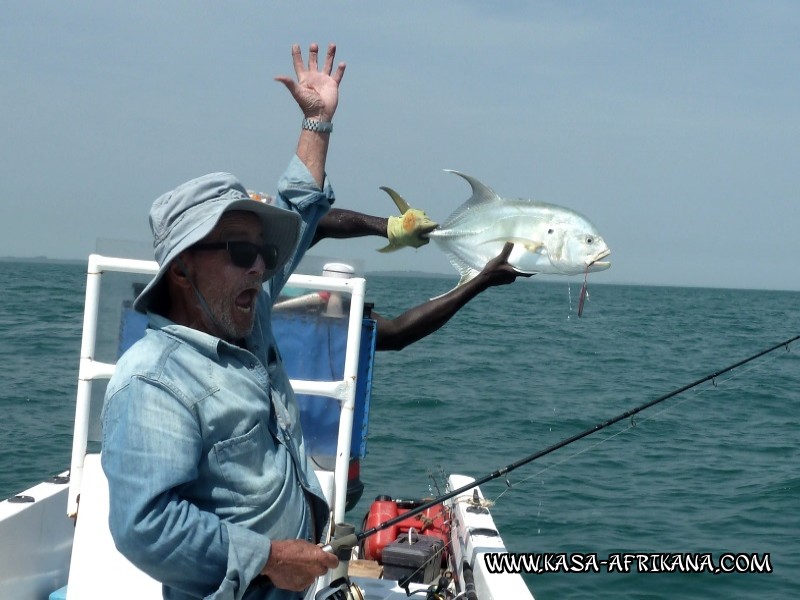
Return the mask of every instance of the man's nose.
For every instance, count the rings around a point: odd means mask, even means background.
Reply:
[[[265,260],[260,252],[256,254],[256,258],[252,266],[250,267],[249,272],[255,274],[263,276],[266,270]]]

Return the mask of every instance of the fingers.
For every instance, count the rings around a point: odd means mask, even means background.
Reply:
[[[309,48],[308,70],[314,71],[318,71],[318,46],[316,43],[312,43]]]
[[[345,63],[339,63],[335,72],[333,72],[333,67],[336,51],[336,45],[331,42],[328,47],[325,63],[323,69],[324,72],[332,77],[337,84],[341,82],[346,67]]]
[[[297,76],[306,71],[318,71],[318,59],[319,47],[317,43],[312,43],[309,48],[308,59],[308,67],[306,68],[303,62],[301,47],[297,44],[292,45],[292,56],[294,69]],[[336,52],[336,45],[332,43],[328,47],[325,61],[322,72],[331,76]],[[333,75],[334,79],[340,80],[343,74],[345,67],[345,63],[340,63],[337,68],[336,74]]]
[[[302,591],[313,583],[315,579],[323,575],[330,569],[334,568],[339,564],[336,556],[324,551],[320,547],[301,540],[277,540],[272,542],[269,560],[260,573],[270,578],[276,587],[296,591]]]
[[[273,79],[285,85],[293,96],[296,85],[294,80],[286,76],[277,76]]]
[[[332,78],[338,85],[341,81],[343,77],[346,67],[346,63],[340,63],[337,68],[336,72],[331,76]]]
[[[318,58],[319,48],[316,43],[312,43],[309,48],[309,54],[308,67],[304,66],[301,48],[298,44],[294,44],[291,49],[293,65],[297,80],[301,80],[304,75],[310,72],[318,72]],[[336,50],[336,44],[329,44],[324,65],[321,72],[331,77],[338,85],[342,80],[346,67],[346,63],[339,63],[334,73],[333,66]],[[284,84],[291,91],[294,87],[295,80],[285,75],[274,77],[275,80]]]
[[[299,44],[294,44],[291,51],[292,55],[293,64],[295,72],[298,77],[305,70],[303,65],[302,54]]]
[[[331,43],[328,47],[327,51],[326,58],[323,68],[323,72],[330,75],[332,71],[333,63],[335,57],[336,49],[335,44]]]
[[[501,261],[506,262],[508,259],[513,248],[514,244],[513,242],[506,242],[501,252],[498,257]]]
[[[431,221],[427,223],[420,227],[419,232],[424,235],[430,233],[439,227],[438,223]]]
[[[320,560],[324,570],[322,574],[328,570],[332,569],[338,566],[339,562],[338,558],[333,554],[324,551],[320,549],[322,553]]]

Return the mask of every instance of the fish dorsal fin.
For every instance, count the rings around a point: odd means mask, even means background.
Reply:
[[[447,228],[449,224],[456,220],[471,208],[481,205],[496,202],[501,199],[492,189],[476,179],[475,178],[455,170],[445,169],[445,171],[459,176],[465,179],[471,186],[473,193],[471,197],[453,212],[442,226],[443,228]]]

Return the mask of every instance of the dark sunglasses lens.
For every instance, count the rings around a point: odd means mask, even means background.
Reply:
[[[261,249],[261,254],[264,261],[266,269],[274,269],[277,264],[278,260],[278,251],[276,246],[270,244],[266,244]]]
[[[258,247],[252,244],[246,243],[235,243],[229,242],[228,248],[232,263],[236,266],[242,268],[250,268],[255,262],[258,251]]]
[[[259,253],[261,254],[265,264],[266,269],[273,269],[277,263],[277,248],[272,245],[267,245],[260,247],[247,242],[239,243],[230,242],[228,246],[232,263],[236,266],[242,268],[249,268],[253,266]]]

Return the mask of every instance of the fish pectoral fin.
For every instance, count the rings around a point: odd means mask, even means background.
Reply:
[[[443,294],[438,295],[434,297],[430,298],[430,300],[435,300],[444,296],[450,293],[459,287],[465,284],[470,281],[478,275],[479,271],[466,266],[460,266],[458,268],[461,274],[461,278],[454,288]]]
[[[479,271],[472,269],[464,269],[462,272],[461,277],[459,281],[455,287],[459,287],[465,284],[475,278],[479,273]]]
[[[454,290],[456,290],[469,281],[475,278],[475,276],[480,272],[473,269],[469,269],[469,272],[462,272],[461,278],[453,289],[447,291],[443,294],[439,294],[438,296],[434,296],[431,300],[437,300],[443,296],[445,296]]]
[[[528,239],[506,238],[496,238],[494,239],[487,240],[483,243],[493,243],[500,242],[504,244],[507,243],[511,243],[515,245],[519,245],[529,252],[534,253],[539,253],[544,247],[544,243]]]
[[[404,214],[411,208],[409,204],[397,192],[390,188],[385,186],[382,186],[379,188],[389,194],[392,199],[399,210],[400,214]]]

